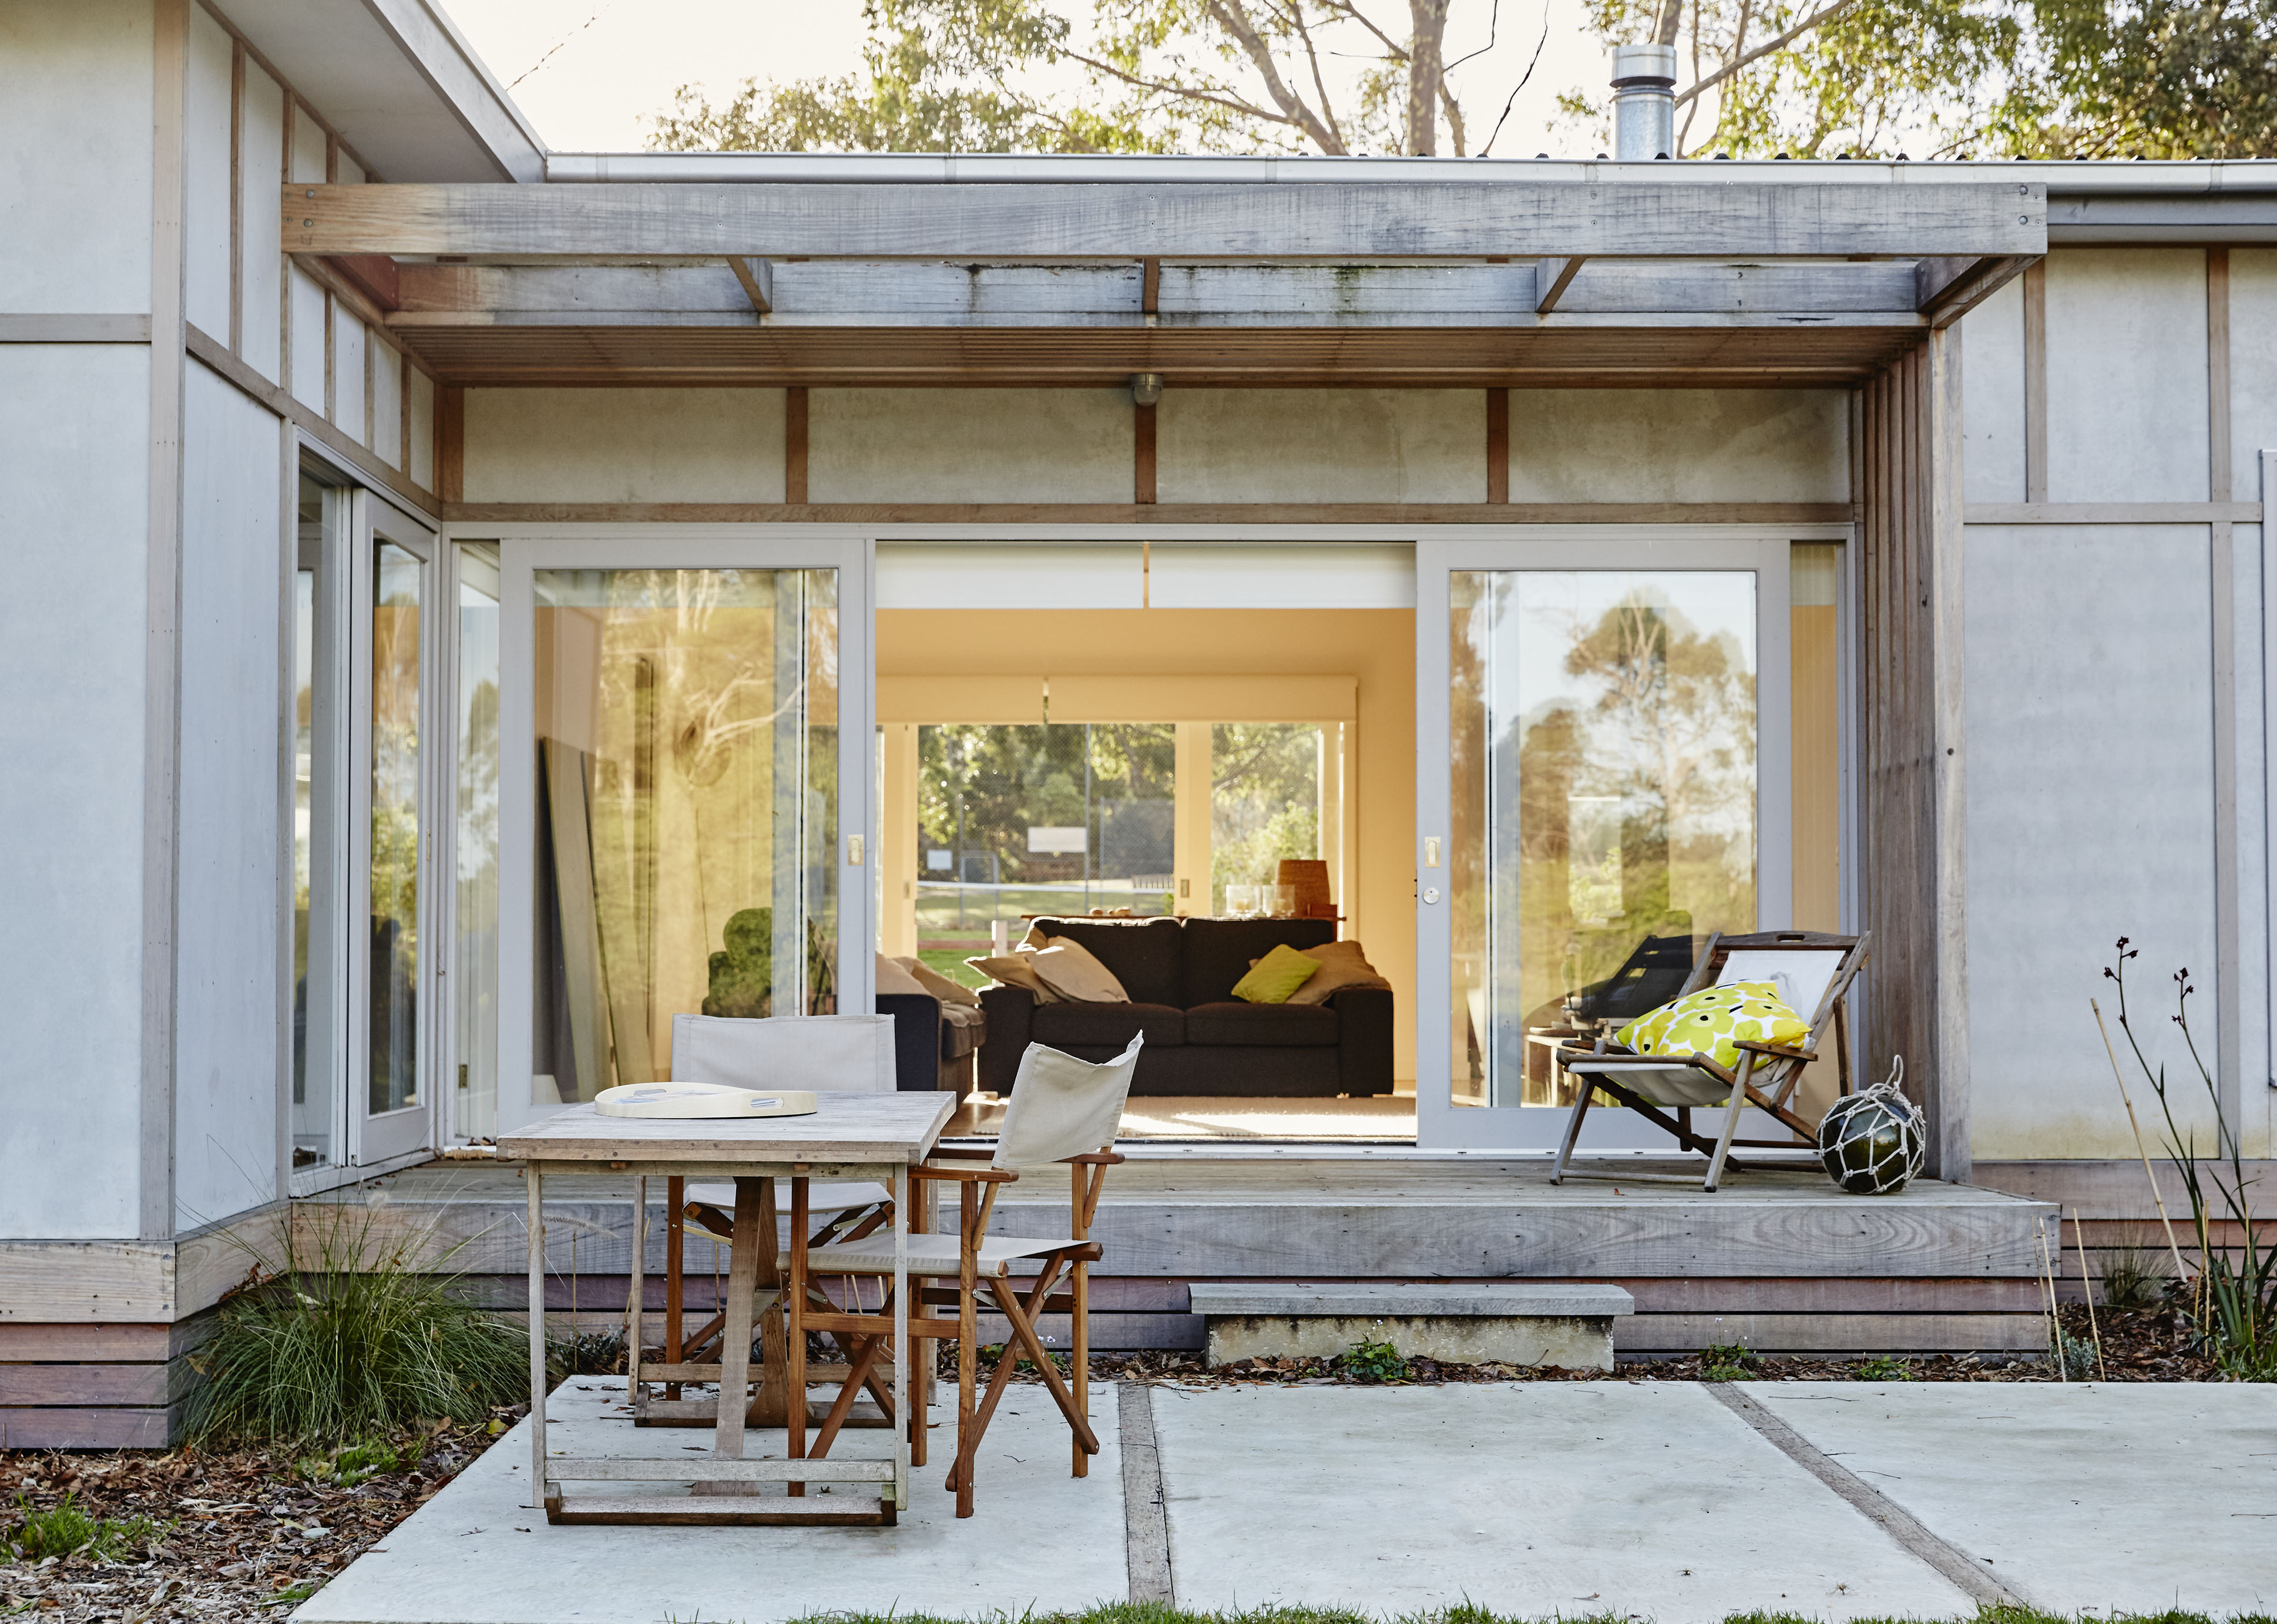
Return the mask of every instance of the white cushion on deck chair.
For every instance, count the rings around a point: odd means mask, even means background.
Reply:
[[[1580,1077],[1603,1076],[1656,1106],[1722,1106],[1729,1102],[1732,1085],[1710,1071],[1677,1058],[1607,1056],[1574,1059],[1566,1064],[1569,1074]]]
[[[887,1230],[861,1239],[810,1249],[807,1266],[810,1275],[891,1273],[894,1264],[895,1236]],[[990,1235],[982,1239],[978,1270],[983,1275],[1001,1278],[1009,1274],[1010,1263],[1085,1244],[1071,1239],[1044,1240]],[[909,1235],[907,1256],[910,1272],[927,1277],[956,1277],[960,1271],[957,1235],[935,1233]]]
[[[682,1013],[673,1017],[672,1066],[674,1079],[759,1089],[793,1088],[821,1092],[893,1092],[895,1088],[893,1019],[887,1015],[799,1016],[764,1018],[711,1017]]]
[[[1114,1142],[1144,1040],[1142,1034],[1134,1036],[1121,1056],[1105,1063],[1092,1063],[1032,1042],[1021,1056],[992,1164],[994,1168],[1016,1170],[1047,1165],[1077,1155],[1096,1152]]]
[[[1841,950],[1819,948],[1733,949],[1728,955],[1716,983],[1718,987],[1742,983],[1773,983],[1781,1000],[1806,1023],[1814,1021],[1826,991],[1840,968],[1844,956]]]
[[[834,1214],[892,1200],[890,1192],[885,1185],[868,1181],[809,1182],[810,1214]],[[689,1203],[702,1203],[731,1215],[735,1207],[735,1187],[730,1181],[687,1185],[684,1196]],[[789,1211],[788,1181],[779,1180],[776,1197],[778,1215],[787,1217]]]

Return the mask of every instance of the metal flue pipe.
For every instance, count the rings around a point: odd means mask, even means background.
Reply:
[[[1672,157],[1674,144],[1673,92],[1676,71],[1676,53],[1674,46],[1649,43],[1618,46],[1612,53],[1612,85],[1614,91],[1615,157],[1623,162]]]

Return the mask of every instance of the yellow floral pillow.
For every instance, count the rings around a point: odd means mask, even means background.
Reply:
[[[1726,1069],[1736,1069],[1740,1056],[1736,1044],[1740,1040],[1796,1046],[1809,1037],[1809,1026],[1779,998],[1774,983],[1747,982],[1701,990],[1637,1018],[1620,1029],[1614,1041],[1640,1054],[1704,1054]]]

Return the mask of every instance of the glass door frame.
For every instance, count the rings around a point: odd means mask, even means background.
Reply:
[[[842,1013],[870,1013],[873,1008],[877,902],[871,869],[875,847],[877,759],[873,645],[874,543],[869,535],[819,526],[682,523],[642,524],[451,526],[446,542],[494,541],[499,547],[499,823],[497,1132],[509,1134],[560,1109],[531,1104],[535,948],[529,923],[535,914],[536,754],[515,744],[536,738],[536,573],[539,569],[830,569],[838,572],[839,763],[837,983]]]
[[[1785,925],[1792,910],[1788,550],[1796,542],[1849,542],[1850,526],[1589,525],[1459,528],[1416,538],[1417,758],[1416,763],[1416,1064],[1419,1150],[1554,1151],[1570,1112],[1566,1107],[1458,1107],[1452,1101],[1452,917],[1445,864],[1426,861],[1446,848],[1452,826],[1451,577],[1457,571],[1754,571],[1756,574],[1756,812],[1757,929]],[[1675,1151],[1668,1136],[1633,1112],[1603,1110],[1585,1119],[1584,1150]],[[1744,1135],[1777,1125],[1752,1112],[1740,1126]]]
[[[446,632],[436,616],[440,595],[442,543],[434,527],[363,486],[353,497],[348,565],[341,578],[352,610],[348,618],[346,831],[346,1070],[348,1165],[362,1171],[423,1157],[435,1145],[445,1056],[440,1021],[446,981],[439,930],[449,916],[439,905],[440,815],[449,802],[439,689]],[[375,1114],[370,1106],[370,930],[356,926],[370,918],[373,747],[373,664],[377,638],[373,601],[378,547],[391,543],[419,561],[420,589],[416,888],[415,1053],[422,1097],[415,1104]]]

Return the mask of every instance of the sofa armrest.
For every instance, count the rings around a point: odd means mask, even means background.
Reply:
[[[978,1055],[978,1088],[1001,1096],[1010,1093],[1021,1059],[1032,1040],[1032,1019],[1036,1005],[1033,994],[1025,989],[1000,984],[984,989],[979,995],[987,1028]]]
[[[1339,1078],[1341,1091],[1355,1097],[1393,1093],[1395,995],[1389,987],[1347,986],[1330,994],[1326,1003],[1336,1010],[1339,1021]]]
[[[940,1000],[925,994],[878,994],[875,999],[877,1013],[891,1015],[895,1024],[895,1085],[898,1090],[932,1090],[938,1086],[940,1013]]]

